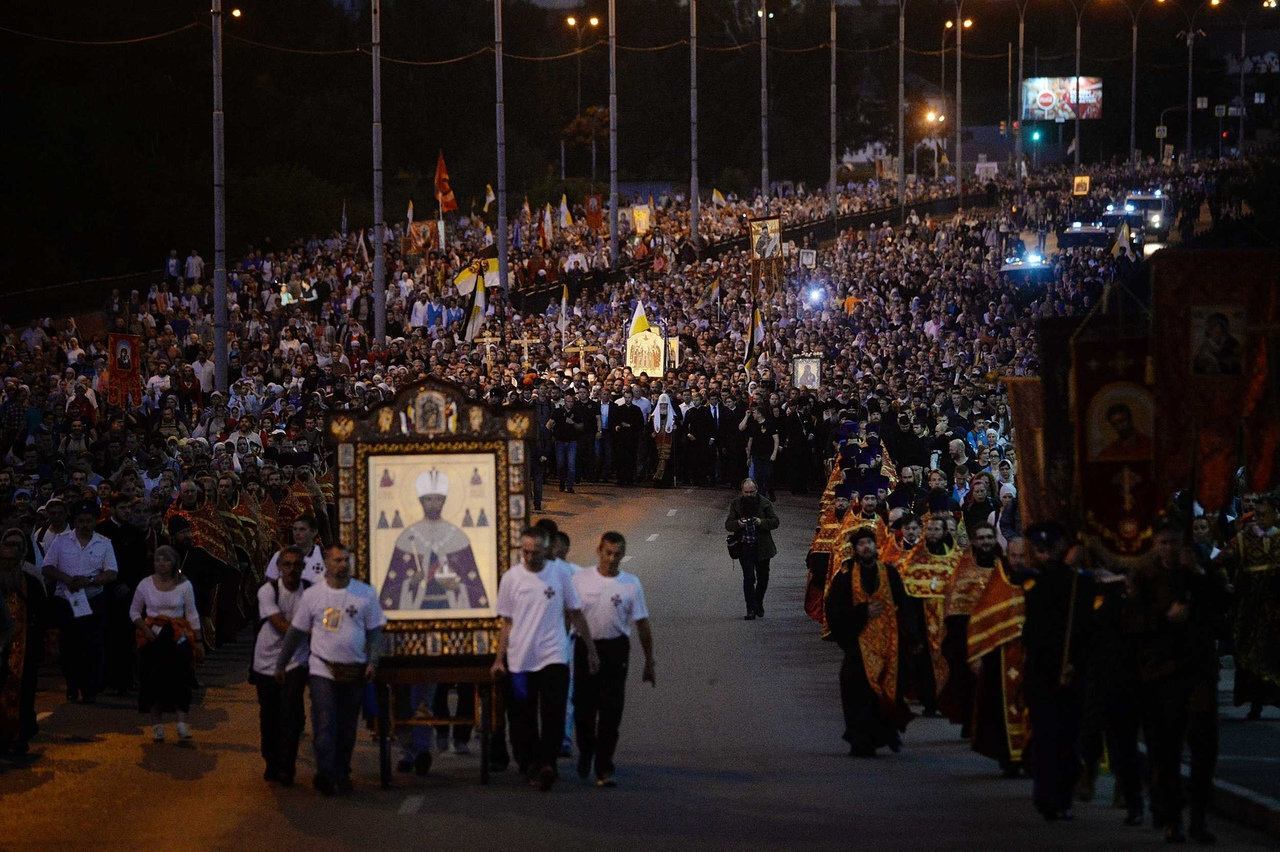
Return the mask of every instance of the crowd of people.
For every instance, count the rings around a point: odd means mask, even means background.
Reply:
[[[860,594],[919,616],[919,640],[900,646],[926,712],[946,707],[947,673],[967,669],[958,639],[941,651],[953,613],[935,600],[944,556],[990,525],[997,547],[1015,553],[1020,536],[1015,437],[1000,377],[1038,372],[1035,320],[1089,311],[1109,281],[1128,274],[1140,258],[1099,248],[1056,252],[1045,281],[1024,281],[1000,272],[1006,255],[1025,251],[1024,233],[1067,221],[1087,203],[1154,183],[1189,200],[1227,210],[1214,168],[1181,175],[1099,167],[1086,203],[1073,197],[1066,174],[987,187],[1000,206],[933,218],[913,208],[952,192],[945,182],[912,186],[901,225],[888,224],[897,200],[891,183],[845,186],[836,202],[843,213],[886,213],[882,224],[843,229],[808,262],[789,250],[780,280],[757,285],[746,248],[689,254],[687,203],[660,198],[646,233],[622,232],[621,275],[607,276],[608,242],[574,209],[575,224],[560,228],[529,210],[516,217],[511,236],[512,279],[489,289],[482,335],[465,332],[467,272],[493,241],[483,217],[451,222],[443,247],[416,255],[404,251],[399,227],[388,244],[387,338],[375,340],[372,263],[363,236],[336,234],[280,247],[249,247],[230,264],[228,390],[215,389],[211,269],[194,249],[184,261],[175,250],[150,290],[112,294],[105,305],[105,331],[82,332],[70,317],[4,328],[0,414],[0,544],[11,628],[0,735],[7,749],[22,750],[37,730],[32,700],[45,627],[58,626],[69,700],[93,702],[102,689],[137,693],[156,738],[164,738],[161,713],[176,713],[185,738],[193,662],[250,624],[279,634],[255,658],[255,684],[282,728],[262,733],[269,776],[291,779],[303,690],[301,670],[337,682],[336,671],[304,653],[292,629],[310,590],[343,588],[334,512],[333,465],[321,433],[328,412],[365,409],[426,376],[455,381],[470,398],[535,410],[529,472],[535,511],[584,480],[634,485],[743,488],[739,500],[770,501],[779,489],[808,494],[832,489],[828,470],[850,471],[839,484],[859,493],[853,512],[902,526],[877,546],[917,552],[929,604],[896,604],[898,586],[909,598],[918,581],[870,570],[830,632],[849,647]],[[779,214],[785,227],[822,220],[831,206],[823,192],[795,193],[702,206],[703,247],[742,236],[744,217]],[[662,376],[636,375],[625,366],[628,328],[639,312],[679,345],[678,362]],[[140,397],[112,405],[106,330],[139,335]],[[767,523],[743,563],[746,617],[760,618],[768,580]],[[376,664],[378,620],[371,608],[352,637],[351,664]],[[334,791],[345,783],[341,752],[350,730],[335,721],[324,771]],[[897,704],[883,737],[860,725],[856,749],[896,743]],[[519,295],[558,281],[570,295],[543,308]],[[830,580],[870,545],[844,534]],[[800,386],[791,361],[800,354],[821,358],[815,381]],[[325,691],[330,718],[347,717],[351,690]],[[544,784],[548,747],[516,755]],[[758,502],[740,506],[738,519],[757,517]],[[597,776],[611,777],[609,758],[596,758]],[[561,694],[558,674],[540,687]],[[759,311],[763,333],[755,339],[752,317]],[[826,501],[824,525],[839,503]]]

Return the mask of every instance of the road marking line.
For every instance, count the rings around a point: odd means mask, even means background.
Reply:
[[[52,711],[45,711],[37,714],[37,721],[42,722],[49,718],[53,715]]]
[[[667,517],[672,517],[676,515],[678,510],[676,509],[670,509],[667,513]]]
[[[409,795],[397,810],[400,815],[409,815],[417,812],[425,800],[425,796],[419,795]]]
[[[631,561],[633,557],[630,555],[628,555],[623,557],[622,562],[625,563]]]
[[[646,541],[651,542],[656,540],[660,535],[656,533],[652,533],[647,537]]]

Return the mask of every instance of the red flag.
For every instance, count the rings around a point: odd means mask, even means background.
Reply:
[[[450,181],[442,151],[439,151],[435,175],[435,196],[440,208],[441,213],[457,211],[458,205]]]

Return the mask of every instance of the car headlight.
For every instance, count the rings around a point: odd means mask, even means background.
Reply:
[[[1161,214],[1153,214],[1150,218],[1150,222],[1154,225],[1159,226],[1161,222]]]

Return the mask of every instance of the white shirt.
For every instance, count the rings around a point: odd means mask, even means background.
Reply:
[[[262,675],[273,676],[285,635],[278,631],[270,621],[270,617],[277,614],[283,615],[291,624],[306,587],[301,585],[297,591],[290,591],[282,584],[264,583],[258,590],[259,617],[263,620],[256,639],[253,658],[253,670]],[[285,670],[292,670],[307,663],[309,655],[309,642],[305,640],[300,644]]]
[[[520,563],[508,570],[501,578],[496,609],[498,616],[512,620],[507,649],[507,670],[514,673],[537,671],[554,664],[567,664],[569,660],[569,646],[564,621],[566,611],[581,610],[582,603],[572,581],[572,574],[565,564],[548,562],[540,572],[534,573]]]
[[[622,571],[615,577],[608,577],[601,574],[596,566],[573,575],[573,583],[582,601],[584,615],[588,623],[593,640],[617,638],[623,636],[630,636],[633,622],[649,618],[641,583],[635,575]]]
[[[324,661],[339,663],[364,663],[368,661],[365,647],[366,631],[381,627],[387,621],[378,602],[375,590],[366,583],[352,579],[345,588],[333,589],[324,581],[305,590],[290,626],[310,634],[310,649],[309,674],[332,679],[334,675]]]
[[[318,545],[313,545],[311,552],[304,555],[304,564],[301,577],[304,583],[315,585],[324,583],[325,568],[322,550]],[[277,551],[271,558],[265,572],[267,580],[276,580],[280,577],[278,563],[280,551]]]
[[[87,545],[82,548],[72,527],[55,537],[49,545],[43,561],[43,566],[52,566],[70,577],[87,577],[101,571],[117,572],[117,563],[112,545],[106,537],[95,532]],[[58,581],[55,592],[64,598],[71,594],[64,582]],[[88,586],[84,590],[87,597],[92,598],[103,592],[101,587]]]
[[[194,628],[199,628],[200,624],[192,584],[188,581],[179,582],[172,590],[162,591],[156,587],[153,575],[142,578],[135,590],[130,609],[130,620],[133,621],[141,617],[163,617],[184,619]]]

